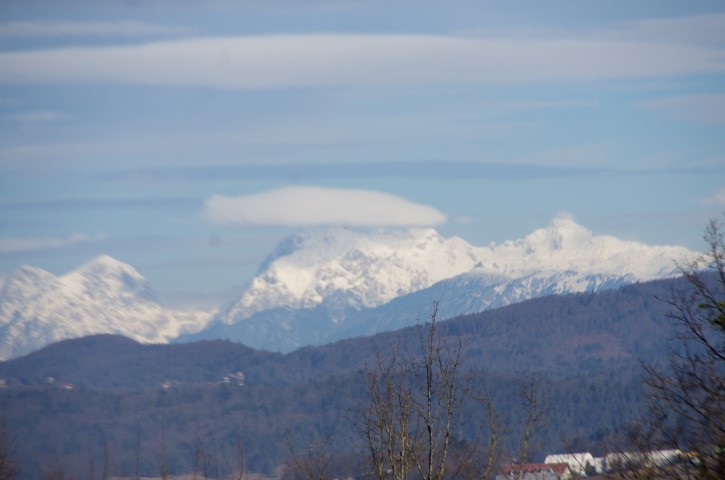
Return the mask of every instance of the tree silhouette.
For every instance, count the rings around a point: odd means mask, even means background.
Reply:
[[[645,365],[644,381],[649,393],[648,417],[636,425],[628,436],[634,451],[631,455],[633,467],[625,474],[630,477],[647,478],[651,477],[720,479],[725,478],[725,244],[721,223],[712,220],[705,232],[704,238],[708,248],[707,253],[680,267],[689,288],[673,292],[664,300],[670,307],[668,318],[677,324],[677,333],[667,366]]]

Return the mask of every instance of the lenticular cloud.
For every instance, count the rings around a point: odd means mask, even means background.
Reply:
[[[288,187],[252,195],[233,197],[218,195],[212,195],[205,200],[203,216],[207,221],[217,224],[294,226],[337,225],[372,227],[381,226],[429,226],[441,224],[446,221],[446,216],[431,206],[418,204],[397,196],[383,192],[355,189],[340,189],[313,187]]]

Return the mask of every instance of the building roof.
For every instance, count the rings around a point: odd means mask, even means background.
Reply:
[[[588,463],[593,466],[595,465],[595,458],[588,452],[581,453],[558,454],[548,455],[545,459],[545,463],[550,464],[563,463],[567,463],[573,471],[575,471],[583,474]]]
[[[545,459],[545,463],[570,463],[575,462],[584,465],[588,461],[593,462],[593,456],[588,451],[583,453],[579,453],[557,454],[548,455]]]

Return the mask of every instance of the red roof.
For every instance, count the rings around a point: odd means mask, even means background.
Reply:
[[[566,463],[552,463],[548,464],[544,463],[539,463],[535,464],[525,464],[521,466],[517,464],[509,465],[503,465],[500,469],[501,474],[506,475],[512,472],[535,473],[545,471],[550,471],[561,474],[565,472],[570,466]]]

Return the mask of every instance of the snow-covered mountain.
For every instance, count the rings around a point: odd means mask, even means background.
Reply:
[[[595,291],[634,282],[669,277],[678,273],[676,263],[692,257],[694,253],[682,247],[650,246],[609,236],[595,235],[564,214],[554,219],[547,227],[538,229],[521,239],[477,248],[458,238],[445,239],[431,229],[390,230],[364,233],[342,228],[315,230],[291,237],[284,241],[262,265],[251,285],[236,302],[219,314],[208,330],[183,339],[219,337],[235,339],[258,348],[287,351],[301,346],[406,326],[426,317],[432,301],[440,301],[440,313],[446,318],[501,306],[544,295]]]
[[[280,307],[309,308],[338,299],[347,307],[357,309],[375,307],[404,294],[425,288],[441,280],[469,271],[479,261],[475,247],[458,238],[445,239],[432,229],[382,230],[365,234],[341,227],[312,230],[285,239],[262,265],[259,273],[238,301],[231,306],[222,318],[225,323],[229,324],[246,319],[259,312]]]
[[[399,296],[426,288],[440,281],[463,274],[482,275],[511,280],[525,277],[537,272],[570,272],[626,277],[631,281],[641,281],[670,276],[676,271],[674,260],[681,260],[692,253],[681,247],[651,246],[607,236],[596,236],[566,216],[558,216],[545,228],[539,229],[519,240],[477,248],[457,237],[445,239],[432,229],[391,230],[363,233],[339,227],[312,231],[286,238],[262,265],[251,285],[222,318],[228,324],[243,320],[258,312],[281,307],[310,308],[343,294],[346,305],[358,309],[379,306]],[[585,286],[563,285],[555,293],[587,290]]]
[[[456,237],[446,239],[432,229],[381,230],[364,232],[338,227],[305,231],[283,241],[261,266],[250,286],[222,310],[182,312],[164,308],[145,279],[132,267],[104,255],[65,275],[57,276],[41,269],[24,266],[11,275],[0,277],[0,360],[21,355],[58,340],[100,333],[118,333],[143,342],[189,341],[204,338],[229,338],[257,348],[283,351],[344,338],[408,326],[428,317],[432,301],[439,301],[441,319],[497,307],[544,295],[595,291],[634,282],[668,277],[677,274],[676,261],[683,262],[695,254],[681,247],[653,246],[594,234],[566,216],[558,216],[550,224],[518,240],[478,247]]]
[[[42,269],[24,266],[5,278],[0,287],[0,360],[21,355],[60,340],[100,333],[116,333],[144,342],[166,342],[182,334],[195,332],[204,328],[214,312],[181,312],[165,309],[159,305],[155,294],[144,277],[129,265],[118,261],[108,256],[100,256],[76,270],[61,276],[56,276]]]

